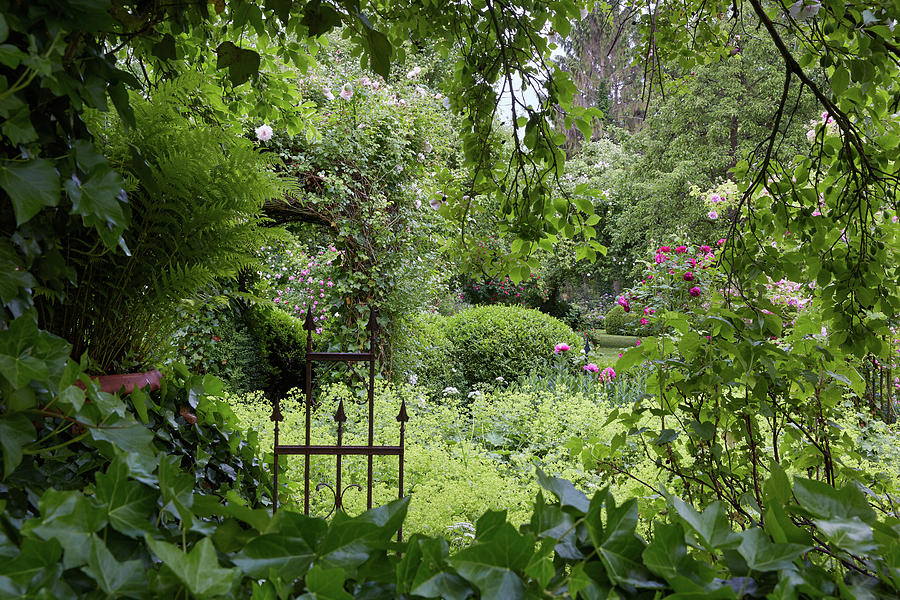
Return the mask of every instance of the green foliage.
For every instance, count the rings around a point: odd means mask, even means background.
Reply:
[[[290,389],[300,385],[302,374],[304,370],[307,336],[302,320],[294,317],[279,308],[260,304],[247,307],[243,312],[248,331],[256,343],[265,371],[259,386],[269,397],[284,396]]]
[[[430,390],[442,390],[449,387],[465,389],[465,381],[454,360],[454,347],[448,334],[449,319],[435,313],[416,313],[407,317],[401,326],[392,346],[392,371],[396,379],[406,379]]]
[[[224,381],[229,390],[237,392],[246,392],[267,387],[270,377],[271,363],[264,362],[260,342],[252,335],[236,300],[230,297],[227,306],[200,307],[186,312],[184,324],[172,337],[174,361],[185,364],[192,372],[215,375]]]
[[[616,405],[632,403],[641,393],[640,379],[597,385],[596,380],[583,375],[569,380],[559,378],[551,388],[542,381],[506,386],[499,383],[494,391],[470,396],[449,392],[439,400],[429,399],[430,390],[406,384],[376,384],[374,432],[376,443],[397,444],[398,426],[395,417],[404,399],[410,416],[406,435],[405,490],[412,498],[404,533],[435,535],[466,545],[468,530],[485,511],[506,509],[515,524],[528,521],[530,498],[537,489],[533,470],[535,463],[548,472],[574,480],[582,489],[597,489],[600,478],[571,457],[568,443],[573,436],[610,443],[615,435],[626,431],[603,423]],[[312,443],[333,444],[336,434],[333,416],[339,401],[343,401],[347,420],[344,427],[344,444],[366,444],[368,407],[359,401],[361,388],[332,383],[315,395],[312,416]],[[261,451],[268,452],[273,442],[273,425],[269,419],[270,405],[259,393],[229,397],[229,403],[245,429],[259,432]],[[304,443],[305,417],[302,394],[295,389],[281,404],[285,419],[280,429],[282,443]],[[304,461],[300,458],[284,458],[279,501],[294,507],[302,507]],[[375,503],[385,503],[396,498],[398,479],[396,459],[386,457],[375,460]],[[366,460],[346,457],[343,461],[343,482],[366,485]],[[314,457],[311,462],[312,481],[331,481],[334,477],[334,458]],[[312,514],[326,515],[334,498],[324,490],[311,496]],[[365,508],[365,494],[350,490],[343,499],[350,514],[357,514]],[[652,465],[634,465],[643,476],[653,477]],[[619,489],[623,495],[632,493],[638,486],[629,484]],[[635,448],[622,453],[635,458]]]
[[[446,331],[453,348],[453,356],[469,388],[490,385],[499,377],[511,380],[535,370],[546,369],[552,358],[556,344],[564,342],[577,349],[582,343],[579,336],[561,321],[535,310],[512,306],[495,305],[469,308],[449,318]]]
[[[606,332],[611,335],[624,336],[635,335],[639,325],[637,316],[631,312],[626,313],[623,307],[616,303],[607,313],[604,321]]]
[[[444,164],[461,162],[449,112],[442,106],[441,94],[425,82],[431,75],[426,63],[421,76],[387,81],[359,68],[358,62],[347,54],[347,44],[335,41],[336,46],[322,57],[323,65],[304,80],[304,93],[317,102],[309,120],[316,128],[318,136],[288,136],[279,131],[266,145],[283,159],[286,171],[300,180],[303,188],[285,199],[267,204],[266,213],[279,222],[291,223],[301,245],[269,248],[275,257],[265,259],[276,268],[274,275],[300,275],[293,266],[304,252],[313,264],[298,265],[304,270],[312,270],[317,281],[333,280],[333,286],[315,294],[317,318],[327,317],[328,344],[334,349],[355,349],[367,345],[366,328],[370,306],[378,309],[382,343],[385,348],[394,334],[393,327],[405,314],[433,302],[433,292],[448,275],[438,251],[447,225],[428,202],[434,198],[436,173]],[[310,279],[306,276],[303,283],[271,280],[272,273],[266,273],[273,290],[302,289]],[[305,310],[303,299],[287,293],[282,295]],[[327,248],[328,268],[319,259],[322,250]]]
[[[220,128],[180,114],[180,105],[192,102],[186,89],[194,81],[184,80],[158,89],[152,102],[133,99],[134,127],[117,120],[94,121],[98,144],[125,178],[129,201],[127,210],[133,227],[124,236],[123,246],[129,249],[129,255],[110,251],[91,251],[98,241],[75,232],[60,236],[61,249],[71,258],[72,283],[61,290],[61,296],[49,296],[37,303],[45,327],[70,341],[76,356],[86,352],[99,372],[151,364],[162,355],[183,314],[177,310],[185,301],[199,301],[212,284],[235,275],[254,260],[253,249],[269,237],[260,226],[259,210],[265,200],[283,194],[289,186],[270,169],[271,162],[258,153],[251,143]],[[83,160],[102,160],[97,150],[86,146],[78,151]]]

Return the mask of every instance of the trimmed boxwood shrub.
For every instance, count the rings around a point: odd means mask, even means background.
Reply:
[[[612,335],[635,335],[639,323],[638,319],[633,312],[626,313],[621,305],[617,304],[607,313],[604,323],[605,325],[606,333]]]
[[[515,306],[492,305],[475,307],[461,311],[448,319],[446,335],[453,347],[454,361],[461,372],[469,388],[484,384],[492,385],[498,376],[512,381],[520,376],[553,364],[555,344],[567,342],[575,353],[583,343],[580,337],[564,323],[539,311]]]
[[[440,391],[448,387],[458,387],[465,384],[460,371],[453,365],[454,347],[447,335],[448,318],[435,313],[418,313],[408,317],[400,324],[399,333],[394,339],[391,371],[395,379],[401,381],[414,381],[418,384],[429,389]]]
[[[245,309],[243,315],[249,331],[257,343],[263,364],[267,365],[266,371],[259,386],[270,399],[275,396],[284,397],[291,388],[303,386],[305,373],[306,332],[303,329],[303,321],[294,317],[278,308],[262,305],[254,305]]]

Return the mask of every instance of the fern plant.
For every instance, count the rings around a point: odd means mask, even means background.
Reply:
[[[273,156],[260,153],[253,142],[232,131],[205,120],[190,108],[201,106],[194,83],[183,78],[159,87],[150,100],[132,97],[136,126],[129,127],[107,113],[93,118],[97,146],[126,178],[131,225],[119,251],[105,251],[99,240],[83,236],[85,229],[77,228],[60,242],[75,271],[68,289],[42,297],[41,307],[46,327],[69,340],[77,357],[87,351],[92,369],[102,372],[143,366],[159,359],[168,339],[178,327],[185,311],[176,309],[195,306],[214,300],[207,295],[217,282],[231,278],[257,261],[253,251],[269,241],[273,232],[266,228],[260,211],[264,202],[292,191],[293,181],[275,173]]]

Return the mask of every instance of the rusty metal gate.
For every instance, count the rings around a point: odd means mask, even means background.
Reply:
[[[308,310],[303,328],[307,332],[305,362],[305,443],[301,445],[284,445],[279,443],[280,423],[283,419],[279,398],[274,398],[271,419],[274,423],[274,473],[273,514],[278,510],[278,475],[279,457],[283,455],[302,455],[304,459],[304,511],[308,516],[310,508],[310,457],[314,455],[334,455],[336,459],[336,474],[334,486],[326,482],[317,483],[316,492],[327,487],[334,495],[334,505],[328,515],[343,509],[343,495],[350,488],[362,489],[357,483],[342,487],[342,456],[367,456],[367,509],[371,509],[373,504],[373,461],[375,456],[397,456],[399,468],[398,497],[402,498],[404,493],[404,472],[405,427],[408,420],[405,400],[401,400],[401,406],[396,419],[399,424],[399,446],[374,445],[374,384],[377,348],[377,324],[375,311],[371,310],[368,327],[369,347],[368,352],[312,352],[312,333],[315,327],[312,313]],[[337,424],[336,445],[311,445],[312,363],[322,361],[349,363],[369,362],[369,369],[367,385],[368,419],[368,445],[343,445],[343,428],[346,417],[342,399],[333,418]]]

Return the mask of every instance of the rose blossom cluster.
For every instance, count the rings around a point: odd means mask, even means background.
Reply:
[[[647,272],[643,281],[634,288],[618,297],[616,301],[626,313],[637,312],[640,316],[636,320],[643,327],[652,326],[653,317],[659,309],[682,310],[695,310],[699,299],[703,296],[704,286],[709,286],[710,268],[717,260],[716,249],[709,245],[704,244],[692,249],[686,244],[660,246],[654,253],[653,261],[645,261]],[[726,242],[721,238],[716,244],[720,249]]]
[[[267,246],[260,249],[260,254],[267,266],[266,270],[257,271],[264,288],[262,292],[284,311],[298,318],[305,318],[307,311],[311,314],[316,327],[316,333],[321,334],[325,322],[331,315],[335,301],[335,283],[332,278],[332,264],[342,253],[333,246],[320,250],[314,255],[306,254],[298,244],[291,246],[285,244],[281,246]]]

